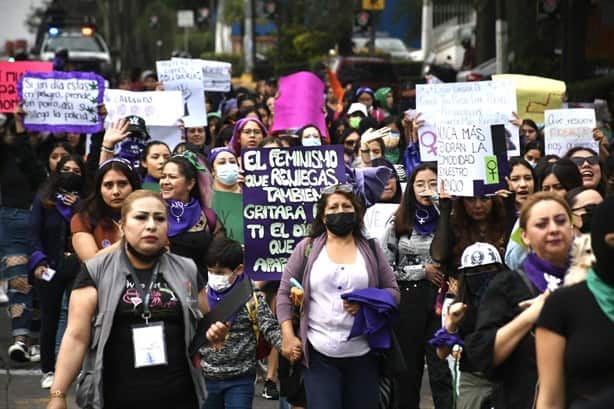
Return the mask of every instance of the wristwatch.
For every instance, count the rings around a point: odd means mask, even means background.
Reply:
[[[50,398],[57,398],[66,399],[66,395],[65,393],[58,390],[56,390],[50,392]]]

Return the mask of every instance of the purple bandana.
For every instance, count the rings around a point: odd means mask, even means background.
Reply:
[[[191,198],[187,204],[177,200],[166,200],[168,207],[168,212],[169,228],[168,237],[174,237],[186,231],[195,225],[201,219],[202,209],[200,203],[195,198]]]
[[[529,252],[522,265],[522,267],[526,275],[529,279],[542,294],[545,290],[550,290],[552,291],[559,287],[568,268],[568,266],[562,267],[555,266],[549,262],[538,257],[534,252]]]
[[[71,206],[66,205],[64,202],[64,196],[66,195],[58,192],[56,195],[55,207],[67,222],[71,222],[70,221],[74,212],[74,207],[78,202],[78,200]],[[79,194],[73,193],[73,194],[77,196]]]
[[[414,225],[413,227],[416,232],[422,236],[433,234],[436,228],[437,223],[439,215],[434,205],[428,206],[424,206],[419,203],[416,203],[416,206],[414,218]]]
[[[237,276],[234,282],[229,288],[222,292],[218,292],[214,290],[209,287],[207,289],[207,295],[209,310],[213,310],[214,307],[235,287],[244,279],[245,274],[241,274]],[[227,321],[231,323],[234,322],[237,313],[234,313]]]

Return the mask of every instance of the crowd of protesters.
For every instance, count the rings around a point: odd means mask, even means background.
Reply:
[[[144,119],[133,116],[109,124],[98,135],[31,133],[24,128],[24,110],[0,117],[0,300],[7,304],[11,322],[10,360],[40,362],[42,388],[50,390],[49,408],[66,408],[66,392],[75,381],[79,406],[95,408],[251,408],[260,359],[265,362],[263,398],[279,400],[282,408],[338,409],[419,408],[425,361],[435,409],[614,408],[614,157],[610,153],[610,114],[601,115],[593,135],[599,151],[577,146],[561,157],[545,154],[541,126],[510,112],[509,120],[520,128],[521,155],[511,159],[507,187],[490,196],[452,197],[438,181],[436,162],[421,162],[417,136],[423,122],[416,112],[413,86],[406,86],[402,97],[388,87],[374,90],[359,83],[345,85],[342,96],[328,83],[325,99],[326,134],[313,123],[280,132],[269,132],[275,117],[276,82],[260,81],[254,90],[242,87],[225,94],[207,93],[207,127],[180,127],[184,140],[175,147],[151,138]],[[242,205],[226,208],[229,198],[242,195],[241,150],[259,148],[313,147],[342,144],[349,183],[323,188],[309,235],[296,246],[279,282],[252,282],[245,271]],[[365,209],[379,202],[398,205],[380,240],[369,239],[364,226]],[[205,329],[198,325],[230,295],[246,285],[252,295],[226,322],[213,322]],[[369,329],[349,339],[357,320],[368,323],[376,311],[396,311],[399,317],[378,323],[392,331],[385,348]],[[163,88],[153,71],[144,71],[137,82],[122,78],[117,88],[145,92]],[[398,354],[396,369],[386,367],[392,350]],[[206,337],[195,351],[191,344],[201,331]],[[264,341],[270,348],[263,354],[259,345]]]

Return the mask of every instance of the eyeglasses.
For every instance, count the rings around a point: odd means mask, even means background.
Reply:
[[[572,157],[571,160],[578,166],[582,166],[585,162],[589,162],[587,163],[592,166],[598,164],[599,162],[599,158],[596,154],[588,157]]]
[[[593,211],[599,205],[592,203],[590,203],[583,206],[571,209],[574,213],[581,210],[585,210],[586,213],[589,213]]]
[[[342,192],[349,193],[353,192],[353,185],[346,183],[342,184],[337,184],[329,186],[322,188],[320,193],[323,194],[332,194],[338,192]]]
[[[263,132],[259,129],[244,129],[240,131],[242,132],[241,133],[245,135],[262,136]]]
[[[344,143],[345,146],[349,146],[354,147],[357,142],[357,140],[345,140]]]

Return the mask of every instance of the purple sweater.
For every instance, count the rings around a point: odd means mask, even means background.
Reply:
[[[310,239],[303,239],[296,247],[288,261],[283,273],[277,295],[277,315],[279,323],[292,319],[292,304],[289,297],[291,287],[290,279],[294,278],[300,282],[304,289],[303,305],[300,314],[300,326],[298,336],[301,340],[304,354],[303,362],[307,367],[309,362],[307,343],[308,320],[310,303],[310,275],[313,264],[322,250],[326,242],[326,233],[312,240],[312,246],[309,256],[304,264],[305,250]],[[388,290],[398,305],[400,300],[400,293],[392,270],[379,244],[375,245],[376,253],[372,253],[371,247],[366,239],[356,239],[356,245],[365,260],[368,277],[368,286]],[[305,267],[302,272],[300,269],[305,263]]]

